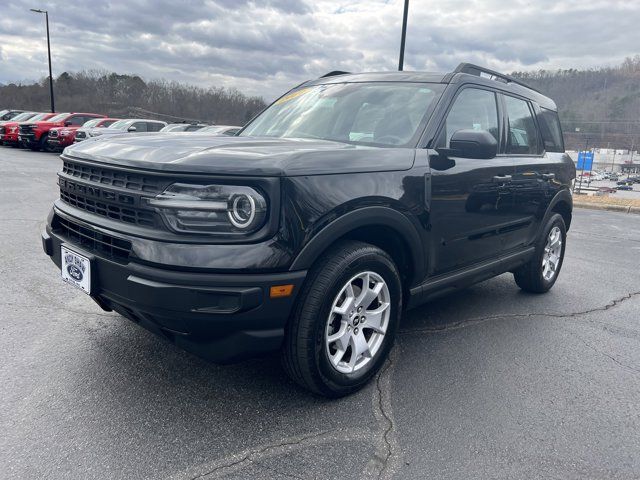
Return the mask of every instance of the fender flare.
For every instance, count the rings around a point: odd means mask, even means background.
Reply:
[[[399,234],[408,246],[414,267],[414,282],[422,280],[425,274],[425,251],[421,237],[416,227],[408,217],[399,211],[389,207],[377,206],[370,206],[351,211],[332,221],[318,232],[302,249],[298,254],[291,265],[290,270],[296,270],[309,269],[320,255],[339,238],[360,227],[381,226],[390,228]]]
[[[561,202],[566,202],[570,208],[571,213],[573,209],[573,198],[571,192],[567,189],[563,189],[556,194],[550,201],[543,218],[543,224],[545,224],[548,219],[551,215],[556,205]],[[567,225],[567,230],[568,230],[570,225]]]

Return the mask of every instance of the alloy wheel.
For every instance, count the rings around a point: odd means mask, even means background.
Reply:
[[[560,229],[558,226],[554,226],[550,231],[548,235],[542,258],[542,275],[545,280],[549,281],[553,279],[557,272],[562,252],[562,234]]]
[[[343,286],[333,302],[327,322],[325,337],[325,347],[331,364],[337,371],[348,374],[357,371],[369,363],[380,349],[388,327],[391,312],[389,288],[383,278],[375,272],[365,271],[354,276]]]

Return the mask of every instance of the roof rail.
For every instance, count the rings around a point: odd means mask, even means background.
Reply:
[[[452,77],[457,73],[464,73],[487,78],[505,83],[514,83],[534,91],[543,94],[540,91],[528,85],[527,84],[508,75],[497,72],[484,67],[482,67],[469,63],[460,63],[450,75]]]
[[[325,74],[318,78],[323,78],[340,75],[349,74],[350,74],[350,72],[340,71],[332,71]]]

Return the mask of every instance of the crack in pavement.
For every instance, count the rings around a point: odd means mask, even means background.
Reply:
[[[606,311],[613,308],[626,301],[640,295],[640,291],[636,291],[615,299],[605,305],[582,311],[566,313],[547,313],[541,312],[535,313],[509,314],[501,314],[469,319],[437,327],[429,327],[409,329],[405,329],[398,331],[402,335],[406,334],[425,333],[438,333],[451,331],[497,319],[522,318],[539,317],[562,318],[571,318],[588,314],[600,311]]]
[[[611,360],[620,367],[631,371],[635,373],[640,373],[640,369],[626,364],[622,362],[612,355],[599,349],[593,345],[588,342],[583,338],[579,335],[573,332],[569,332],[578,339],[586,346],[595,352],[610,359]]]
[[[260,464],[260,461],[317,445],[338,441],[370,440],[371,435],[369,430],[353,429],[348,430],[340,429],[333,429],[312,434],[289,437],[281,439],[269,444],[248,449],[219,459],[211,463],[192,468],[169,477],[168,480],[183,480],[210,479],[217,478],[247,467],[252,464]]]
[[[374,457],[369,461],[361,477],[366,478],[388,479],[393,475],[397,459],[398,443],[395,435],[396,423],[393,415],[391,399],[391,377],[397,361],[397,346],[391,350],[388,360],[378,375],[375,382],[375,394],[372,399],[374,414],[380,427],[378,435],[378,443]]]

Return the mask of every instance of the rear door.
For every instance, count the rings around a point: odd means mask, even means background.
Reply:
[[[146,123],[147,127],[147,131],[150,132],[157,132],[162,129],[165,125],[160,123],[154,122],[148,122]]]
[[[548,206],[551,200],[561,187],[559,180],[562,176],[562,137],[561,132],[550,137],[545,133],[546,143],[540,130],[547,132],[548,128],[553,128],[553,124],[541,123],[548,122],[539,106],[526,99],[506,94],[502,96],[507,124],[507,141],[505,153],[513,159],[515,166],[515,172],[513,183],[515,210],[519,218],[517,226],[513,232],[510,247],[516,247],[531,244],[535,239]],[[555,112],[547,111],[557,117]]]
[[[134,132],[137,133],[143,132],[147,132],[147,122],[141,122],[136,122],[132,124],[129,128],[133,127],[135,128]]]
[[[452,162],[441,170],[436,166],[440,157],[431,159],[431,208],[432,242],[429,249],[431,274],[436,275],[459,269],[498,256],[506,250],[504,240],[509,231],[510,226],[516,219],[511,188],[514,167],[513,158],[498,154],[495,158],[487,159],[449,157]],[[503,139],[505,126],[497,93],[488,88],[474,85],[464,85],[457,93],[436,136],[434,147],[448,148],[451,137],[455,131],[463,129],[486,130],[498,140],[499,154],[504,147]]]

